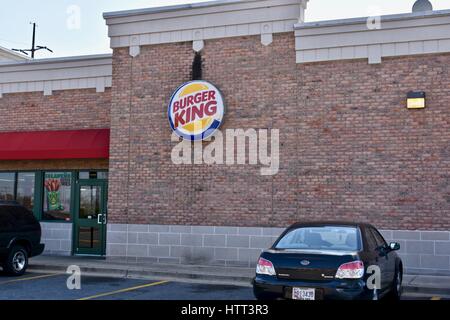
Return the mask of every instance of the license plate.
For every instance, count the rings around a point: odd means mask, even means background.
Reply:
[[[292,295],[292,299],[295,300],[315,300],[315,289],[294,288],[293,288]]]

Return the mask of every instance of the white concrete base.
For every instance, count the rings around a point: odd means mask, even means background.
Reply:
[[[129,261],[151,261],[165,263],[211,264],[216,265],[251,267],[255,265],[261,251],[269,247],[284,230],[279,228],[257,228],[197,226],[136,225],[112,224],[108,226],[107,245],[107,256],[111,258],[125,258]],[[388,242],[395,241],[401,244],[400,256],[403,260],[405,269],[410,273],[433,274],[441,273],[450,275],[450,231],[410,231],[386,230],[382,232]]]
[[[45,244],[45,248],[44,255],[65,256],[70,256],[72,252],[72,223],[61,223],[45,222],[41,222],[42,233],[42,237],[41,242]]]
[[[107,234],[107,258],[127,259],[131,262],[146,262],[199,264],[229,266],[254,267],[261,251],[271,246],[284,229],[278,228],[199,226],[109,224]],[[417,231],[385,230],[381,232],[388,242],[399,242],[401,246],[400,254],[407,272],[421,274],[450,274],[450,231]],[[72,254],[72,223],[48,223],[42,223],[42,242],[46,244],[45,255],[68,256]]]

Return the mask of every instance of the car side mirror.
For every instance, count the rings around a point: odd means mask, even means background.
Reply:
[[[391,251],[396,251],[400,250],[400,244],[395,242],[391,242],[393,243],[390,243],[389,247]]]

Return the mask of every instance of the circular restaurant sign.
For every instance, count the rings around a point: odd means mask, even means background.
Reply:
[[[223,97],[219,89],[209,82],[203,81],[193,81],[184,84],[178,88],[172,96],[168,108],[168,117],[172,130],[180,137],[187,140],[196,141],[204,140],[209,137],[219,128],[222,123],[225,110],[225,106]]]

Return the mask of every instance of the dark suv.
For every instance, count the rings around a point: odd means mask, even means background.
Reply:
[[[39,223],[34,216],[29,210],[15,202],[10,202],[0,201],[0,264],[5,272],[14,276],[19,276],[24,274],[28,266],[28,258],[40,255],[44,249],[44,245],[40,243],[41,237],[41,228]]]

